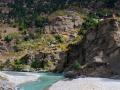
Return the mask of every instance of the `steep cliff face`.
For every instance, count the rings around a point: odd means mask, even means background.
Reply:
[[[119,39],[120,35],[119,34],[120,30],[119,27],[119,23],[114,19],[110,19],[106,20],[100,23],[96,29],[94,30],[90,30],[87,35],[86,37],[86,41],[85,42],[84,47],[86,51],[86,56],[85,54],[86,60],[86,62],[104,62],[110,60],[107,58],[111,58],[112,54],[118,50],[119,46]]]
[[[68,53],[68,64],[66,65],[69,65],[75,62],[75,60],[81,63],[81,74],[83,74],[95,76],[100,76],[111,75],[115,73],[120,74],[120,73],[119,69],[120,65],[119,61],[120,57],[119,58],[120,53],[119,49],[120,45],[119,38],[120,40],[120,31],[119,24],[117,20],[118,19],[113,18],[109,18],[100,22],[96,28],[88,31],[85,37],[82,42],[80,42],[75,45],[71,46],[71,50]],[[71,66],[68,67],[71,68]]]
[[[100,23],[96,29],[97,30],[95,30],[88,32],[84,46],[85,52],[86,50],[85,57],[85,62],[88,63],[94,63],[92,62],[101,63],[106,63],[109,68],[108,70],[111,70],[111,72],[116,73],[120,74],[119,73],[119,71],[116,66],[116,65],[119,66],[119,57],[118,57],[120,53],[119,52],[119,39],[120,35],[119,32],[120,34],[119,24],[116,19],[108,19]],[[106,68],[101,71],[105,72],[104,71]]]

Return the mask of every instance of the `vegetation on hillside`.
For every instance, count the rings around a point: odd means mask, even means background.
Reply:
[[[1,10],[0,11],[0,27],[3,27],[1,31],[0,32],[0,39],[3,44],[4,48],[6,46],[9,52],[8,52],[4,54],[7,59],[9,56],[13,57],[13,56],[17,57],[17,61],[18,60],[27,53],[39,51],[52,53],[53,52],[58,52],[67,51],[68,49],[68,45],[70,44],[74,44],[82,40],[84,36],[88,29],[89,30],[95,28],[98,24],[100,19],[104,19],[106,17],[110,15],[114,12],[119,16],[119,12],[116,10],[120,10],[116,7],[116,3],[120,1],[118,0],[92,0],[92,3],[91,0],[10,0],[14,2],[4,2],[0,3]],[[65,34],[53,33],[55,34],[48,34],[44,33],[45,27],[45,26],[49,26],[56,16],[70,16],[71,12],[67,13],[65,12],[68,11],[72,11],[72,13],[77,12],[75,16],[80,16],[84,21],[81,27],[82,28],[73,28],[75,29],[73,33],[71,31],[72,34],[76,33],[75,37],[71,36],[72,39],[68,40]],[[16,63],[8,63],[8,67],[10,65],[9,64],[13,66],[15,70],[20,70],[25,66],[18,62],[14,62]],[[78,69],[79,69],[81,65],[76,61],[74,65],[73,64],[73,68]],[[37,65],[37,62],[33,62],[31,66],[34,68],[37,68],[41,65]],[[5,27],[12,27],[12,30],[8,29]],[[0,65],[0,69],[3,68],[3,65]],[[51,65],[51,62],[47,63]],[[47,68],[48,65],[44,66]],[[99,7],[95,6],[98,5]],[[3,26],[6,25],[7,23],[7,26]],[[13,33],[8,33],[11,32]]]

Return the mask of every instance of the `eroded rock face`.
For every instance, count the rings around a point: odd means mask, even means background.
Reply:
[[[103,21],[100,22],[98,26],[94,29],[88,31],[85,37],[82,42],[80,42],[75,45],[71,46],[71,48],[68,53],[68,58],[69,60],[67,65],[69,66],[71,64],[75,61],[77,60],[82,63],[82,68],[80,72],[80,73],[93,76],[109,76],[115,74],[120,74],[120,69],[119,71],[120,65],[120,31],[119,24],[116,19],[110,18],[112,19],[107,19]]]
[[[120,45],[119,40],[120,40],[119,36],[120,38],[120,32],[119,27],[117,21],[110,19],[112,20],[107,20],[103,22],[101,22],[99,26],[98,25],[97,29],[93,30],[90,30],[87,35],[86,37],[86,41],[85,42],[84,47],[86,50],[86,62],[90,62],[92,61],[99,62],[103,62],[108,61],[108,57],[109,59],[114,52],[114,50],[117,54],[116,49],[117,51]]]
[[[84,47],[86,51],[86,53],[85,58],[87,63],[94,62],[101,62],[110,64],[111,68],[118,73],[120,73],[120,70],[119,72],[118,67],[120,67],[120,61],[119,63],[120,57],[119,58],[120,52],[120,32],[119,23],[114,19],[109,19],[107,20],[106,20],[100,23],[101,24],[97,27],[98,28],[94,30],[89,32],[88,33],[86,37],[86,41],[84,45]]]
[[[70,10],[66,11],[66,15],[61,16],[57,16],[53,18],[47,26],[45,26],[45,28],[44,32],[47,34],[61,34],[66,35],[70,40],[70,37],[74,37],[73,38],[77,36],[76,31],[79,30],[83,22],[83,20],[78,13],[77,13],[73,11],[68,11]]]
[[[69,15],[71,16],[64,15],[66,16],[58,16],[56,17],[52,20],[50,25],[45,27],[46,34],[47,33],[61,33],[68,32],[75,29],[76,28],[80,28],[81,24],[82,26],[82,22],[83,20],[79,17],[81,16],[77,16],[73,14]],[[73,13],[75,12],[70,12]]]

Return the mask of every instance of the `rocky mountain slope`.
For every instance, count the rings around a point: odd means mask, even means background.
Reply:
[[[100,76],[111,75],[115,73],[119,74],[119,34],[119,16],[120,18],[119,11],[119,0],[79,0],[8,0],[6,1],[2,0],[0,3],[0,43],[0,69],[3,70],[31,71],[42,71],[40,70],[61,72],[65,71],[77,71],[78,74],[82,74],[96,76]]]
[[[81,14],[76,11],[66,10],[62,10],[64,11],[57,11],[51,14],[48,19],[49,19],[49,23],[47,24],[39,31],[38,28],[27,28],[27,29],[22,31],[17,28],[18,27],[14,28],[15,27],[7,28],[11,26],[8,25],[4,26],[4,27],[1,32],[1,69],[4,70],[25,70],[29,71],[34,70],[30,68],[32,67],[37,69],[37,70],[41,69],[52,70],[63,71],[64,66],[63,68],[64,63],[66,60],[66,56],[67,46],[71,43],[76,43],[81,37],[78,35],[80,27],[82,26],[83,18]],[[60,68],[59,66],[60,64]]]

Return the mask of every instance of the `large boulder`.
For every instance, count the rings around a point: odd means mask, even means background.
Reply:
[[[65,77],[70,79],[75,78],[77,78],[78,74],[74,71],[67,71],[69,72],[65,72],[64,75]]]

